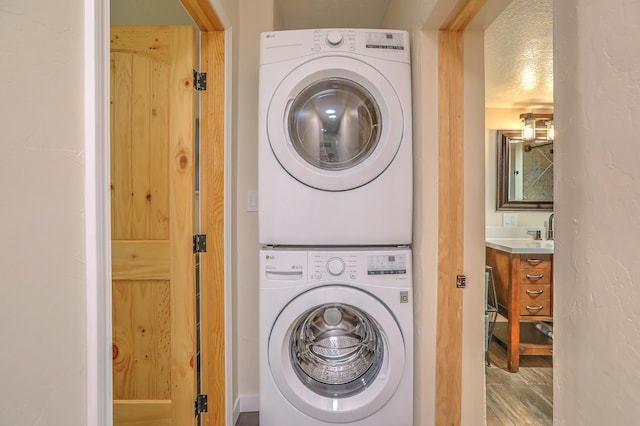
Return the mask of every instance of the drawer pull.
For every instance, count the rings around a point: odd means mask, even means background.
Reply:
[[[544,290],[538,290],[536,291],[527,289],[526,292],[529,295],[540,295],[544,293]]]
[[[535,312],[542,310],[544,307],[542,305],[538,306],[531,306],[527,305],[526,308],[527,310],[532,311],[537,311]]]
[[[536,275],[531,275],[527,274],[526,277],[528,279],[533,279],[537,280],[543,278],[544,276],[544,274]]]
[[[538,265],[540,264],[545,260],[541,259],[526,259],[526,262],[530,264],[531,265]]]

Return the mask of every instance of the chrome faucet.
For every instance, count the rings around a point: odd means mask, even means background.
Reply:
[[[547,240],[553,240],[554,238],[554,214],[552,213],[549,217],[548,222]]]
[[[527,231],[527,234],[531,234],[534,240],[542,240],[541,231],[541,230],[532,229]]]

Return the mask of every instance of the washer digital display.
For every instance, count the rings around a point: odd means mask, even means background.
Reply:
[[[407,264],[405,255],[372,255],[367,257],[367,271],[368,275],[380,275],[403,274],[407,274]]]

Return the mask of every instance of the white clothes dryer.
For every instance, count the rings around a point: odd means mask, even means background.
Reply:
[[[343,248],[335,249],[263,248],[261,252],[259,318],[260,426],[320,426],[346,424],[357,426],[380,426],[384,425],[411,426],[413,414],[413,324],[411,250],[406,248]]]
[[[259,241],[264,245],[406,245],[412,242],[412,154],[411,89],[409,34],[404,31],[353,29],[318,29],[270,32],[261,34],[259,86]]]

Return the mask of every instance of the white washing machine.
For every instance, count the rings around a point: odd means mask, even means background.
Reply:
[[[259,92],[259,243],[274,245],[403,245],[412,243],[412,157],[411,90],[409,35],[404,31],[353,29],[318,29],[270,32],[261,34]]]
[[[409,248],[353,248],[325,249],[263,248],[261,252],[260,305],[260,426],[313,426],[347,424],[361,426],[411,426],[413,414],[413,326],[411,252]]]

